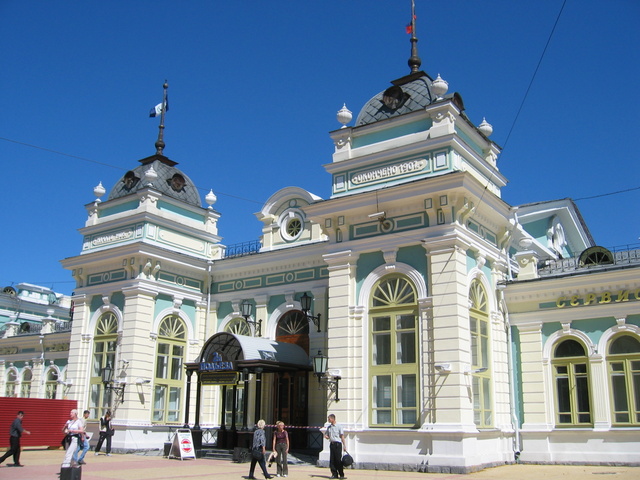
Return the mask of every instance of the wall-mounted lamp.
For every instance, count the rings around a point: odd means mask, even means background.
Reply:
[[[475,369],[470,369],[464,372],[466,375],[473,374],[482,373],[487,371],[489,369],[486,367],[483,367]]]
[[[74,384],[71,381],[67,382],[66,382],[62,380],[58,379],[57,382],[58,384],[62,385],[67,388],[69,388]]]
[[[449,363],[438,363],[434,365],[434,366],[436,370],[439,374],[444,375],[451,373],[451,364]]]
[[[383,231],[387,231],[391,229],[392,225],[391,221],[386,218],[386,213],[385,211],[381,211],[371,214],[369,214],[368,217],[373,220],[378,220]]]
[[[253,326],[254,332],[254,336],[261,337],[261,326],[262,320],[254,321],[256,320],[249,320],[252,314],[253,306],[249,301],[246,300],[241,303],[242,315],[249,326],[250,325]]]
[[[126,388],[126,383],[120,383],[116,386],[115,382],[113,380],[113,375],[114,371],[110,364],[108,364],[101,371],[102,382],[106,391],[115,392],[116,400],[120,399],[121,403],[123,401],[125,386]]]
[[[311,304],[312,298],[305,292],[300,299],[301,307],[302,311],[306,318],[308,320],[312,321],[317,328],[317,333],[321,332],[320,323],[321,315],[320,313],[315,316],[308,314],[311,309]]]
[[[333,375],[329,376],[326,374],[328,362],[328,357],[322,354],[322,353],[319,349],[317,356],[313,356],[313,367],[314,373],[317,377],[320,384],[326,385],[331,393],[335,393],[335,401],[339,403],[339,381],[342,377]]]

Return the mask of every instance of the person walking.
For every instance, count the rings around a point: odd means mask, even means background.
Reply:
[[[83,439],[78,442],[78,448],[73,456],[73,462],[80,465],[85,465],[84,458],[90,447],[89,440],[90,442],[90,434],[86,432],[86,428],[87,420],[90,414],[90,410],[86,410],[83,412],[83,416],[79,419],[82,424],[83,431],[84,431]]]
[[[277,455],[276,459],[277,471],[277,477],[288,477],[288,464],[287,455],[289,451],[290,445],[288,433],[284,428],[285,426],[284,422],[278,421],[276,424],[276,430],[273,435],[273,444],[272,449]]]
[[[64,433],[70,437],[70,441],[65,454],[61,467],[66,468],[70,467],[74,464],[73,457],[77,450],[79,442],[84,440],[84,431],[82,422],[78,417],[78,412],[75,408],[70,411],[70,418],[62,429]]]
[[[10,427],[10,448],[0,459],[0,464],[2,464],[5,459],[13,455],[14,463],[6,466],[23,467],[23,465],[19,463],[21,450],[20,439],[23,433],[30,435],[31,432],[24,429],[22,425],[22,420],[24,416],[24,412],[19,410],[16,417],[13,421]]]
[[[266,464],[264,456],[266,452],[266,438],[264,430],[265,422],[262,418],[256,424],[256,430],[254,431],[253,438],[251,455],[252,457],[248,479],[255,479],[254,474],[256,463],[259,463],[265,478],[268,479],[272,478],[269,474],[266,468]]]
[[[100,418],[100,426],[99,439],[95,449],[95,456],[99,455],[102,445],[106,438],[106,455],[111,457],[111,442],[114,431],[112,427],[111,420],[112,418],[110,410],[107,410],[102,418]]]
[[[334,414],[330,414],[327,419],[329,423],[324,437],[330,441],[330,469],[332,474],[332,478],[344,478],[344,474],[342,460],[342,455],[346,448],[344,433],[342,426],[336,423],[336,417]]]

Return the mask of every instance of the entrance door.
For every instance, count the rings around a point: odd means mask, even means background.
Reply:
[[[274,381],[273,389],[274,395],[273,403],[274,407],[273,416],[274,421],[280,420],[284,422],[287,427],[306,427],[308,423],[308,371],[293,371],[276,373],[273,377]],[[279,319],[276,334],[276,341],[295,344],[303,348],[308,355],[309,351],[309,321],[301,311],[293,310],[287,312]],[[307,433],[306,428],[288,428],[291,448],[307,448]]]
[[[307,447],[307,433],[306,428],[294,428],[297,427],[306,427],[308,418],[308,374],[305,370],[296,372],[286,372],[275,374],[274,379],[273,391],[275,397],[273,403],[274,407],[273,416],[274,421],[280,420],[284,422],[289,433],[291,448],[299,449]]]

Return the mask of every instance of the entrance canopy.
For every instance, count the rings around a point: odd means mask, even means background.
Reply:
[[[220,332],[210,337],[203,347],[197,363],[186,364],[189,370],[200,370],[202,365],[209,365],[213,363],[219,363],[226,370],[242,371],[246,369],[253,372],[258,368],[265,372],[312,370],[309,357],[302,347],[294,344],[281,342],[259,337],[251,337],[224,332]],[[223,363],[228,361],[231,365]]]

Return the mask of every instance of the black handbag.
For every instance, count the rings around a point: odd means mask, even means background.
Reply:
[[[351,455],[346,452],[342,458],[342,464],[347,467],[352,465],[353,463],[353,459]]]
[[[262,450],[257,448],[253,448],[251,454],[252,452],[252,458],[256,459],[260,459],[263,456],[262,451]]]

